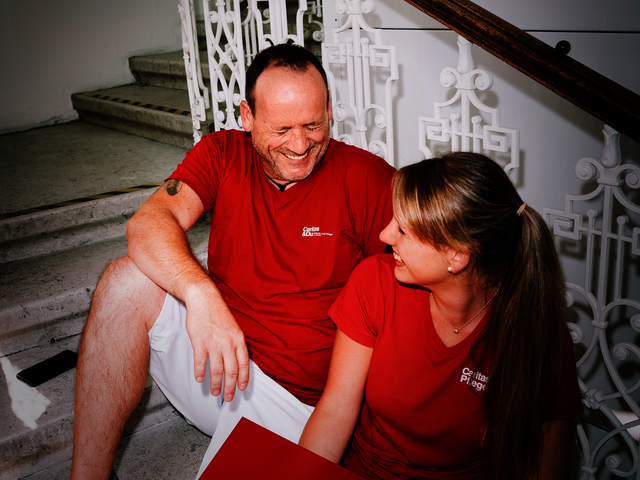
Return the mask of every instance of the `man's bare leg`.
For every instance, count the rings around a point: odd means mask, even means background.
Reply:
[[[162,309],[166,292],[142,274],[128,257],[122,257],[108,266],[98,283],[81,341],[78,365],[76,374],[73,455],[71,479],[108,479],[125,424],[142,397],[148,373],[149,355],[148,333]]]

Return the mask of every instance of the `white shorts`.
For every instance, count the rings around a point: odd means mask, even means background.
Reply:
[[[197,476],[199,477],[241,418],[245,417],[293,442],[297,443],[304,427],[314,408],[304,404],[260,370],[261,369],[251,360],[249,384],[244,392],[237,391],[234,399],[228,403],[222,402],[222,395],[215,397],[210,394],[208,364],[203,384],[196,383],[194,375],[194,362],[192,345],[186,330],[186,308],[184,303],[167,293],[162,311],[149,333],[150,349],[150,373],[167,398],[182,415],[192,424],[212,438]]]

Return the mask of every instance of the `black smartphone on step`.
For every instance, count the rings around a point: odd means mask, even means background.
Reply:
[[[65,350],[57,354],[17,373],[16,377],[30,386],[35,387],[77,366],[78,354],[70,350]]]

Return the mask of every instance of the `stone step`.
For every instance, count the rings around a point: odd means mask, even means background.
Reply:
[[[189,98],[187,92],[183,90],[147,85],[127,85],[98,91],[80,93],[72,95],[72,104],[84,121],[166,143],[191,149],[194,143]],[[203,136],[209,133],[213,127],[211,119],[200,123]]]
[[[107,192],[96,196],[105,198],[85,202],[78,198],[77,203],[54,209],[48,209],[33,213],[0,220],[0,264],[46,255],[93,243],[124,236],[126,222],[147,198],[151,196],[161,184],[156,183],[129,189],[129,194],[122,191]]]
[[[0,350],[5,356],[75,335],[81,332],[97,280],[107,264],[127,252],[126,237],[121,236],[108,240],[94,243],[39,257],[35,257],[0,265]],[[201,262],[205,262],[209,229],[209,217],[203,217],[187,233],[195,254]]]
[[[97,279],[107,263],[128,252],[123,228],[126,221],[155,188],[126,192],[129,187],[151,180],[161,183],[184,157],[185,149],[81,122],[0,136],[0,159],[11,163],[4,170],[11,188],[4,191],[0,214],[0,357],[3,375],[0,381],[0,480],[22,478],[69,478],[73,416],[74,369],[32,390],[14,377],[17,372],[66,348],[76,350]],[[169,472],[182,462],[193,479],[209,440],[179,417],[153,382],[149,381],[142,401],[129,422],[119,450],[119,467],[134,473],[139,466],[132,457],[153,450],[158,442],[147,430],[166,435],[164,443],[169,444],[175,431],[182,431],[199,453],[192,455],[175,445],[175,453],[166,445],[166,458],[155,458],[157,472]],[[188,232],[195,254],[205,262],[209,222],[205,216]],[[177,478],[181,475],[159,475],[145,478]],[[37,416],[37,405],[46,406],[42,414]],[[107,195],[92,195],[110,190]]]
[[[73,429],[73,404],[75,368],[35,388],[31,388],[16,378],[16,373],[65,349],[77,351],[79,335],[74,335],[54,344],[46,345],[0,358],[4,377],[0,385],[0,415],[3,420],[0,429],[0,457],[2,461],[0,480],[11,480],[28,477],[35,473],[49,470],[60,471],[61,465],[68,479],[72,451]],[[151,427],[157,431],[165,423],[171,420],[176,429],[175,420],[186,423],[171,406],[153,380],[149,377],[143,397],[128,422],[120,445],[119,460],[126,454],[134,434],[143,432]],[[194,464],[189,467],[197,472],[203,451],[208,443],[207,437],[199,432],[192,432],[191,437],[196,440],[197,451],[187,463]],[[154,459],[165,468],[166,459]],[[156,441],[150,438],[145,443],[151,445]],[[147,462],[154,460],[146,458]],[[179,449],[180,445],[173,445]]]
[[[140,137],[81,122],[74,122],[0,137],[0,155],[8,164],[4,170],[6,184],[13,186],[5,191],[0,211],[0,264],[46,254],[117,237],[124,234],[124,225],[145,199],[149,197],[184,157],[186,149],[167,145]],[[113,190],[105,191],[110,186]]]
[[[0,384],[0,453],[2,460],[0,480],[26,477],[34,473],[51,469],[67,476],[71,455],[75,369],[33,389],[14,378],[17,372],[65,349],[76,351],[92,295],[100,273],[108,262],[126,253],[126,238],[120,237],[37,257],[0,265],[0,361],[4,375]],[[174,419],[178,416],[153,381],[149,379],[142,401],[130,419],[121,443],[121,450],[126,449],[131,435]],[[205,263],[209,224],[208,217],[203,217],[187,232],[195,254],[201,262]],[[202,453],[189,460],[197,472]],[[204,435],[196,433],[198,440],[205,448],[208,441]],[[169,468],[166,460],[158,461],[158,468]]]
[[[182,51],[134,57],[129,58],[129,67],[136,81],[140,84],[187,90],[187,86],[183,53]],[[202,77],[206,87],[210,90],[210,73],[207,54],[204,21],[197,21],[196,27],[200,52],[200,61],[202,73]],[[304,23],[304,46],[321,59],[321,43],[313,38],[313,34],[319,30],[319,25]],[[289,22],[289,30],[294,33],[296,29],[295,20],[298,2],[288,2]],[[228,79],[231,71],[223,64],[223,76]]]
[[[113,468],[120,480],[195,479],[202,459],[211,439],[189,424],[181,417],[176,417],[149,427],[123,439],[117,452]],[[71,468],[71,459],[18,480],[69,480]]]
[[[125,237],[118,238],[36,258],[14,262],[0,266],[0,351],[5,355],[9,355],[50,343],[79,334],[82,330],[93,292],[100,274],[108,262],[126,254],[127,246]]]
[[[143,85],[150,85],[183,90],[187,90],[187,86],[184,60],[182,51],[134,57],[129,58],[129,67],[137,82]],[[203,79],[207,87],[209,87],[209,74],[207,52],[200,50],[200,59]]]
[[[104,192],[125,190],[133,186],[157,182],[162,183],[183,159],[187,149],[79,121],[0,136],[0,163],[5,187],[0,191],[0,220],[38,212],[67,205],[82,203],[71,199],[85,199]]]
[[[129,66],[137,82],[142,85],[149,85],[183,90],[187,91],[188,88],[186,79],[183,52],[179,51],[152,55],[133,57],[129,58]],[[211,96],[210,72],[208,59],[206,51],[200,51],[200,61],[203,81],[209,92]],[[231,75],[230,69],[225,65],[221,65],[223,77],[229,79]]]

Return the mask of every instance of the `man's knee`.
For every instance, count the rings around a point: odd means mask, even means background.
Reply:
[[[111,287],[123,287],[126,289],[139,285],[142,287],[145,281],[151,282],[138,268],[129,256],[123,256],[109,263],[106,267],[101,276],[99,284],[104,282]]]
[[[139,270],[135,264],[127,255],[115,260],[108,265],[101,276],[93,296],[91,309],[96,315],[89,315],[99,317],[109,313],[116,313],[131,322],[139,321],[145,323],[147,332],[152,327],[163,306],[166,293]]]

